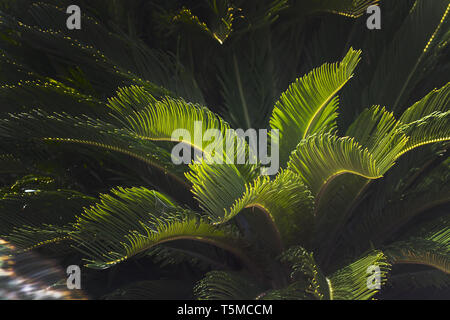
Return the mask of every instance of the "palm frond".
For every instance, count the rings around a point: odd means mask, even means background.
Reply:
[[[314,260],[313,254],[308,252],[303,247],[292,247],[284,252],[281,257],[280,260],[290,268],[290,280],[291,284],[284,288],[280,289],[270,290],[260,297],[265,300],[269,299],[282,300],[319,300],[330,299],[331,295],[328,279],[324,275]]]
[[[247,262],[250,260],[237,249],[230,244],[238,240],[235,236],[223,229],[219,229],[211,225],[208,220],[190,211],[177,206],[174,202],[160,193],[143,188],[133,188],[127,189],[119,188],[111,191],[112,195],[101,195],[99,205],[87,209],[78,218],[74,226],[74,232],[70,235],[81,247],[77,248],[89,257],[88,267],[104,269],[124,261],[139,254],[144,254],[150,249],[160,244],[172,241],[183,240],[199,241],[214,245],[237,254]]]
[[[450,107],[449,103],[450,95],[450,83],[448,83],[440,89],[435,89],[431,91],[423,98],[407,109],[401,116],[399,120],[404,124],[409,124],[419,120],[435,112],[440,112],[444,113],[448,111]]]
[[[245,186],[245,191],[242,196],[238,199],[225,215],[224,221],[228,221],[237,215],[245,208],[253,208],[260,209],[276,227],[284,243],[288,245],[295,243],[306,243],[310,235],[311,225],[313,222],[313,198],[311,193],[301,181],[300,177],[296,174],[288,170],[284,170],[279,173],[277,177],[273,180],[266,176],[257,178],[254,182],[250,183]]]
[[[87,116],[78,117],[67,114],[50,113],[40,110],[36,110],[31,112],[12,115],[9,118],[0,120],[0,135],[5,140],[28,142],[31,143],[38,141],[42,143],[69,144],[73,146],[79,146],[80,150],[89,150],[88,147],[93,147],[96,151],[101,150],[117,152],[136,159],[169,175],[182,184],[187,184],[183,176],[186,167],[173,165],[172,159],[172,155],[166,150],[156,145],[150,141],[143,141],[135,136],[135,134],[111,124],[97,119],[93,119]]]
[[[124,286],[102,297],[104,300],[182,300],[191,298],[192,294],[192,285],[189,281],[164,279],[164,280],[145,281],[141,281]]]
[[[450,111],[444,112],[439,112],[437,111],[419,120],[410,123],[399,128],[399,131],[409,137],[408,143],[405,146],[397,156],[397,158],[408,152],[422,146],[433,143],[444,142],[450,140]]]
[[[309,10],[309,11],[313,13],[318,12],[328,12],[348,17],[355,18],[359,17],[365,13],[367,8],[371,5],[378,4],[379,0],[345,0],[341,1],[331,0],[319,0],[311,2],[305,5]]]
[[[299,175],[310,189],[316,197],[330,181],[340,175],[348,173],[361,176],[367,179],[377,179],[381,177],[381,171],[370,152],[362,147],[353,139],[347,137],[341,138],[333,135],[325,134],[323,135],[317,135],[301,141],[291,156],[288,164],[288,168]]]
[[[270,123],[272,129],[278,129],[280,133],[280,162],[283,166],[286,162],[289,154],[301,140],[313,134],[323,132],[329,131],[335,127],[336,112],[338,101],[336,97],[337,92],[343,87],[352,76],[355,68],[359,61],[361,52],[351,49],[340,63],[330,64],[325,64],[299,79],[289,87],[287,91],[282,94],[280,99],[276,104],[271,118]]]
[[[450,273],[450,226],[448,217],[445,219],[438,219],[442,223],[433,228],[417,233],[412,237],[410,239],[394,243],[388,246],[383,250],[386,254],[392,264],[420,264],[430,266],[448,274]]]
[[[381,251],[372,251],[365,256],[329,276],[330,294],[332,300],[367,300],[374,296],[380,289],[371,288],[367,285],[369,276],[368,267],[375,266],[380,269],[380,286],[383,286],[387,280],[387,275],[390,270],[390,265],[386,256]]]
[[[347,135],[354,138],[363,146],[367,148],[372,155],[383,174],[388,171],[393,164],[397,156],[406,144],[407,140],[406,136],[397,129],[402,125],[395,118],[393,114],[378,106],[375,106],[364,111],[360,115],[347,130]]]
[[[194,295],[200,300],[254,300],[263,290],[260,284],[250,275],[235,272],[213,271],[206,274],[205,278],[199,281],[194,288]]]

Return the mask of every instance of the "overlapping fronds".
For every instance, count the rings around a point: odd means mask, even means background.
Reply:
[[[206,274],[205,278],[198,282],[194,288],[194,293],[197,298],[201,300],[252,300],[257,298],[263,291],[262,286],[250,275],[233,272],[217,271],[213,271]]]
[[[347,135],[354,138],[363,146],[367,148],[372,155],[383,174],[393,165],[396,157],[407,143],[407,139],[405,135],[401,133],[398,129],[402,124],[394,118],[393,114],[378,106],[375,106],[362,112],[349,128],[347,131]]]
[[[191,171],[186,174],[187,179],[192,183],[192,192],[203,210],[219,221],[226,217],[226,210],[233,204],[235,200],[243,194],[245,190],[246,180],[235,165],[217,164],[207,164],[203,162],[200,164],[195,164],[191,165]]]
[[[283,253],[280,260],[290,268],[290,280],[291,284],[284,288],[268,291],[260,298],[264,299],[287,300],[325,300],[330,299],[331,295],[329,284],[327,279],[322,272],[315,261],[312,253],[307,252],[303,247],[292,247]]]
[[[279,17],[279,12],[288,7],[289,0],[263,0],[250,4],[241,0],[234,1],[220,0],[206,1],[207,5],[200,3],[196,6],[189,8],[184,7],[171,14],[161,14],[164,19],[165,27],[173,32],[175,28],[181,29],[184,31],[190,27],[194,30],[202,32],[208,35],[222,45],[234,33],[241,34],[248,31],[253,31],[258,28],[269,25]],[[206,13],[207,22],[205,22],[194,13],[198,9]]]
[[[409,97],[418,84],[427,77],[438,61],[434,48],[442,42],[442,50],[448,42],[448,33],[445,40],[445,28],[442,28],[448,19],[450,6],[446,0],[429,1],[425,0],[420,0],[414,2],[409,14],[402,23],[390,44],[384,50],[377,63],[377,67],[368,86],[368,104],[378,104],[388,106],[397,113],[406,109]]]
[[[400,122],[404,124],[398,130],[409,137],[408,142],[397,156],[398,157],[416,148],[427,144],[446,141],[450,140],[449,121],[450,83],[448,83],[440,89],[434,89],[428,94],[405,111],[400,118]]]
[[[368,179],[377,179],[381,177],[380,169],[370,153],[367,149],[363,149],[355,140],[347,137],[341,138],[329,134],[317,135],[301,141],[291,156],[287,167],[298,174],[316,196],[324,186],[337,176],[348,173],[358,175]]]
[[[440,89],[435,89],[430,92],[422,99],[417,102],[406,110],[401,116],[399,120],[404,124],[409,124],[419,120],[435,112],[439,112],[446,113],[450,108],[450,83],[448,83]]]
[[[139,254],[144,254],[153,247],[170,241],[185,240],[200,241],[214,245],[230,251],[240,253],[239,249],[233,247],[231,243],[236,240],[232,234],[211,225],[208,220],[199,216],[191,211],[179,207],[172,201],[158,192],[149,190],[145,188],[131,188],[127,189],[119,188],[111,191],[111,195],[101,195],[99,204],[85,210],[78,218],[74,226],[75,231],[70,235],[81,246],[80,250],[89,256],[89,267],[105,269]]]
[[[287,245],[294,243],[303,243],[307,240],[312,223],[313,207],[313,198],[310,191],[302,182],[300,177],[296,174],[288,170],[284,170],[279,173],[277,177],[273,180],[266,176],[257,178],[254,182],[245,185],[245,190],[243,194],[226,213],[224,217],[224,221],[231,219],[241,212],[245,208],[255,208],[261,210],[260,214],[264,214],[276,227],[279,232],[279,234]]]
[[[69,190],[54,190],[50,191],[40,190],[26,190],[19,192],[12,192],[0,195],[0,230],[2,235],[6,236],[11,233],[14,229],[24,226],[40,227],[45,224],[53,224],[61,226],[74,221],[75,216],[83,207],[94,203],[96,199],[84,195],[78,192]]]
[[[3,26],[19,31],[13,38],[27,43],[34,49],[45,55],[51,56],[80,65],[80,69],[85,76],[86,84],[90,89],[106,92],[114,91],[118,86],[134,84],[144,86],[157,96],[172,95],[184,97],[194,101],[203,102],[203,97],[194,79],[175,57],[157,50],[151,49],[143,43],[141,39],[116,30],[112,31],[83,11],[83,32],[74,33],[67,29],[65,22],[67,18],[65,10],[54,5],[40,2],[29,4],[29,12],[33,21],[28,25],[23,21],[16,20],[9,16],[2,15]],[[80,84],[73,73],[69,78],[72,82]],[[58,44],[55,51],[53,44]]]
[[[54,180],[48,177],[39,177],[30,175],[22,178],[14,183],[11,187],[0,189],[0,235],[6,240],[17,247],[21,251],[27,251],[45,245],[57,243],[70,239],[68,233],[70,230],[68,224],[75,221],[76,215],[81,212],[83,207],[95,203],[96,199],[85,195],[79,192],[71,190],[58,189]]]
[[[162,279],[164,280],[142,281],[127,285],[112,292],[104,296],[103,299],[108,300],[180,300],[187,299],[192,297],[192,283],[184,280],[176,280]]]
[[[225,1],[218,0],[220,1],[211,1],[211,7],[214,17],[213,22],[213,26],[208,27],[206,23],[200,21],[198,17],[192,13],[191,9],[185,8],[181,9],[177,14],[170,18],[173,20],[170,22],[181,23],[193,26],[206,33],[222,45],[233,31],[233,22],[236,16],[237,16],[235,12],[236,8],[232,6],[227,6]]]
[[[398,186],[393,186],[390,182],[399,180],[396,176],[388,176],[386,182],[378,186],[372,190],[371,197],[364,202],[364,206],[357,209],[367,213],[357,217],[350,227],[352,230],[350,239],[357,239],[365,235],[376,245],[388,240],[399,236],[400,230],[410,223],[414,223],[414,219],[422,215],[450,202],[450,175],[449,164],[443,163],[425,176],[413,186],[408,186],[408,180]],[[360,243],[357,245],[364,245],[369,246],[368,241],[364,244]],[[416,173],[416,170],[412,170],[412,174]],[[385,187],[388,182],[389,184],[388,188]],[[410,231],[408,227],[405,231]]]
[[[142,91],[136,88],[129,88],[129,92],[135,92],[139,99],[144,99],[148,104],[146,108],[133,112],[129,115],[124,117],[124,121],[133,132],[142,139],[181,142],[193,147],[198,151],[202,152],[204,158],[208,158],[219,159],[224,162],[233,163],[234,157],[229,156],[226,150],[227,144],[231,144],[235,147],[236,153],[233,152],[233,156],[239,157],[241,153],[246,154],[247,150],[245,141],[237,135],[235,131],[230,128],[228,124],[217,115],[201,105],[189,103],[180,99],[165,98],[159,101],[154,102],[151,96],[142,94]],[[130,104],[129,98],[130,94],[126,95],[122,94],[118,98],[121,104]],[[221,133],[217,136],[212,131],[208,133],[208,129],[215,129]],[[113,105],[115,109],[123,110],[116,101]]]
[[[338,101],[336,97],[337,92],[343,87],[352,76],[360,57],[361,51],[356,51],[351,49],[340,63],[330,64],[325,64],[301,78],[297,79],[281,97],[275,106],[270,122],[271,128],[280,130],[280,163],[283,165],[287,160],[289,154],[301,140],[311,135],[316,133],[329,131],[335,127],[336,112]]]
[[[393,288],[394,292],[398,292],[402,294],[413,292],[418,289],[418,290],[430,288],[445,289],[450,287],[450,275],[445,273],[438,270],[429,270],[425,271],[411,272],[406,273],[402,273],[398,275],[392,275],[385,287]]]
[[[156,145],[150,141],[146,141],[136,138],[135,134],[103,121],[85,116],[78,117],[63,113],[50,113],[40,110],[35,110],[28,113],[12,114],[9,118],[0,120],[0,136],[5,139],[32,143],[37,141],[64,144],[79,145],[80,150],[84,150],[87,146],[95,148],[97,153],[99,150],[112,151],[127,155],[170,175],[181,183],[187,183],[182,176],[187,167],[173,165],[172,158],[170,152]]]
[[[370,267],[374,266],[379,268],[380,286],[382,286],[386,283],[388,273],[390,270],[390,265],[386,256],[381,251],[372,251],[362,258],[339,270],[329,276],[330,294],[332,300],[367,300],[374,296],[379,290],[375,286],[376,284],[372,283],[369,277],[373,275],[368,271]]]

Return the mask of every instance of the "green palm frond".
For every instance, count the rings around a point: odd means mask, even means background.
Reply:
[[[336,177],[348,173],[358,175],[367,179],[376,179],[381,178],[381,171],[370,152],[357,143],[355,140],[347,137],[341,138],[327,134],[322,135],[317,135],[301,141],[291,156],[288,166],[289,169],[297,173],[316,196]]]
[[[380,269],[380,286],[383,286],[387,280],[387,275],[390,270],[390,265],[386,256],[381,251],[372,251],[362,258],[339,270],[329,276],[330,294],[332,300],[367,300],[373,297],[380,289],[374,288],[372,290],[368,284],[370,273],[368,273],[368,267],[375,266]]]
[[[340,63],[330,64],[325,64],[320,67],[315,69],[305,76],[296,80],[282,96],[275,106],[270,122],[271,128],[280,130],[280,163],[283,165],[287,160],[289,154],[301,140],[311,135],[316,133],[329,131],[335,127],[336,112],[338,101],[336,97],[337,92],[343,87],[352,76],[355,68],[359,61],[361,52],[351,49]]]
[[[24,113],[12,115],[9,118],[0,120],[0,135],[3,139],[16,140],[20,139],[24,142],[32,143],[38,141],[44,143],[69,144],[73,146],[79,146],[80,150],[86,150],[88,146],[94,148],[95,152],[99,150],[111,151],[120,153],[136,159],[161,171],[166,174],[168,174],[181,184],[187,183],[183,176],[186,167],[173,165],[172,156],[168,151],[156,145],[150,141],[143,141],[137,138],[135,134],[106,122],[86,116],[77,117],[66,114],[50,113],[40,110],[35,110],[29,113]]]
[[[194,288],[194,295],[200,300],[254,300],[259,294],[263,292],[262,286],[250,275],[237,273],[237,272],[212,271],[206,274],[205,278],[199,281]]]
[[[402,151],[396,156],[399,157],[408,152],[421,146],[433,143],[444,142],[450,140],[450,111],[445,112],[435,112],[419,120],[410,123],[399,128],[400,131],[410,138]]]
[[[448,274],[450,273],[450,226],[448,216],[446,218],[436,220],[438,224],[427,230],[426,229],[416,233],[410,239],[393,243],[383,250],[386,254],[392,264],[420,264],[430,266]]]
[[[378,61],[377,67],[373,75],[372,80],[368,87],[368,100],[366,104],[386,105],[397,113],[405,110],[408,98],[416,87],[429,73],[424,69],[425,63],[434,64],[438,61],[433,54],[434,48],[441,41],[448,42],[443,39],[441,32],[448,18],[450,6],[446,0],[429,1],[419,0],[414,2],[410,12],[396,33],[390,45],[387,45]],[[427,65],[428,70],[434,69]]]
[[[329,12],[335,14],[342,15],[348,17],[355,18],[359,17],[365,13],[368,6],[378,4],[379,0],[345,0],[341,1],[333,0],[314,0],[307,4],[302,6],[306,6],[313,12]]]
[[[399,120],[404,124],[409,124],[413,122],[417,121],[435,112],[440,112],[444,113],[448,111],[450,107],[449,103],[450,95],[450,83],[448,83],[440,89],[435,89],[430,92],[423,98],[407,109],[401,116]]]
[[[450,263],[448,246],[442,245],[435,241],[424,239],[418,239],[420,238],[399,242],[393,244],[384,250],[391,264],[413,264],[426,265],[442,271],[446,273],[450,273]]]
[[[404,125],[397,129],[409,137],[408,143],[398,155],[398,157],[416,148],[427,144],[446,141],[450,139],[449,112],[449,106],[450,84],[448,83],[440,89],[433,90],[423,98],[405,111],[399,119]]]
[[[313,209],[313,198],[311,193],[301,181],[301,178],[296,174],[288,170],[282,170],[273,181],[268,176],[258,178],[253,182],[246,185],[244,194],[239,198],[225,215],[224,221],[228,221],[237,215],[245,208],[255,208],[260,210],[275,226],[286,245],[294,243],[305,243],[308,239],[309,232],[313,221],[312,217]]]
[[[91,96],[83,94],[74,89],[67,86],[62,83],[52,79],[44,80],[25,81],[14,84],[7,84],[0,87],[0,104],[2,107],[2,112],[25,112],[32,108],[38,107],[48,111],[59,111],[62,106],[79,114],[96,115],[105,115],[107,110],[102,102]]]
[[[397,129],[402,125],[395,118],[393,114],[378,106],[375,106],[362,112],[349,128],[347,131],[347,135],[354,138],[363,146],[367,148],[372,155],[383,174],[394,164],[394,161],[407,142],[407,137]]]
[[[164,280],[145,281],[141,281],[124,286],[102,297],[104,300],[181,300],[191,298],[192,294],[192,285],[189,281],[164,279]]]
[[[199,241],[214,245],[234,253],[249,263],[249,259],[236,248],[230,244],[238,240],[234,235],[224,229],[219,229],[210,224],[207,218],[202,217],[189,210],[179,207],[171,200],[159,193],[145,188],[131,188],[127,189],[119,188],[111,191],[112,195],[101,195],[99,204],[86,210],[78,218],[71,236],[81,247],[79,249],[89,257],[89,267],[104,269],[124,261],[138,254],[144,254],[150,249],[160,244],[172,241],[183,240]]]
[[[54,190],[50,191],[40,190],[27,190],[19,192],[12,192],[0,195],[0,231],[3,236],[8,236],[14,229],[24,226],[40,227],[45,224],[62,226],[70,222],[73,222],[76,214],[80,212],[83,207],[94,203],[96,199],[84,195],[78,192],[69,190]]]

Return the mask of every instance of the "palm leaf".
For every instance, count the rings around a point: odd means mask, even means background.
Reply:
[[[372,156],[367,149],[363,149],[356,141],[347,137],[343,138],[339,138],[336,136],[326,134],[311,137],[301,141],[297,148],[292,154],[288,166],[289,169],[297,173],[309,187],[316,196],[335,178],[340,175],[348,173],[361,176],[367,179],[377,179],[381,177],[380,170]]]
[[[376,266],[380,268],[380,285],[383,286],[386,282],[388,273],[390,269],[390,265],[386,256],[381,251],[373,251],[365,256],[349,265],[337,271],[330,276],[329,275],[330,295],[332,300],[367,300],[374,296],[379,290],[377,289],[371,289],[367,286],[367,282],[369,274],[367,271],[369,266]]]
[[[258,282],[250,275],[242,274],[235,272],[213,271],[206,274],[205,278],[199,281],[194,288],[194,295],[200,300],[248,300],[255,299],[263,290]]]
[[[417,121],[433,113],[438,111],[443,113],[449,110],[450,88],[450,83],[448,83],[440,89],[435,89],[431,91],[423,98],[407,109],[402,115],[399,120],[404,124],[409,124],[413,122]]]
[[[372,155],[383,174],[388,171],[394,163],[395,158],[407,143],[407,137],[398,130],[401,125],[401,123],[395,119],[393,114],[378,106],[375,106],[362,112],[349,128],[347,131],[347,135],[354,138],[363,146],[367,148]]]
[[[430,266],[448,274],[450,271],[450,260],[449,256],[450,248],[450,226],[448,217],[442,219],[438,219],[439,224],[425,231],[416,232],[410,239],[394,243],[385,248],[384,251],[392,264],[420,264]]]
[[[308,253],[303,247],[293,247],[282,253],[280,260],[289,267],[290,273],[290,283],[286,288],[271,290],[263,294],[261,298],[265,300],[312,300],[310,299],[319,300],[330,299],[330,289],[328,280],[322,272],[315,261],[312,253]]]
[[[350,49],[346,56],[340,63],[330,64],[325,64],[301,78],[297,79],[282,96],[276,104],[271,118],[270,123],[272,129],[278,129],[280,133],[280,163],[283,165],[287,160],[289,154],[301,140],[315,133],[330,131],[335,125],[337,102],[336,94],[352,76],[354,70],[359,60],[361,52]]]
[[[79,145],[82,150],[89,150],[88,147],[95,148],[96,153],[100,149],[120,153],[136,159],[159,170],[173,178],[180,183],[186,185],[183,175],[186,168],[182,166],[177,166],[173,164],[171,154],[166,150],[157,146],[150,141],[143,141],[135,136],[135,134],[103,121],[95,119],[85,116],[77,117],[66,114],[60,114],[56,113],[50,114],[39,109],[29,113],[23,113],[15,115],[10,115],[10,119],[4,119],[0,120],[0,135],[6,140],[16,141],[19,139],[25,142],[34,142],[39,141],[49,143]]]
[[[119,188],[111,191],[113,195],[100,195],[100,202],[97,206],[86,209],[84,213],[79,216],[74,226],[75,231],[70,235],[80,246],[79,250],[85,253],[89,258],[88,267],[104,269],[124,261],[134,256],[144,254],[150,249],[163,243],[179,240],[199,241],[214,245],[234,253],[251,265],[250,260],[238,249],[230,244],[238,240],[230,233],[223,229],[219,229],[211,225],[206,218],[201,217],[191,211],[179,207],[174,202],[158,192],[149,190],[145,188],[133,188],[127,189]]]

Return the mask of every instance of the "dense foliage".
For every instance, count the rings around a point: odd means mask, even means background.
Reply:
[[[80,297],[118,299],[353,299],[423,297],[448,298],[450,281],[449,159],[450,119],[449,49],[450,29],[448,0],[401,0],[395,1],[347,0],[257,0],[151,1],[137,0],[59,1],[1,0],[0,5],[0,234],[0,256],[13,251],[19,264],[36,261],[48,281],[58,284],[54,265],[38,259],[51,259],[63,269],[70,265],[82,265],[83,293],[71,294],[62,289],[56,297]],[[170,158],[174,143],[183,142],[207,155],[211,142],[173,141],[172,131],[182,128],[193,134],[217,128],[222,134],[212,143],[219,144],[231,138],[242,154],[249,154],[248,141],[235,133],[229,136],[227,128],[279,129],[279,151],[281,168],[275,176],[260,176],[260,164],[216,164],[206,160],[176,166]],[[77,3],[82,9],[82,30],[66,29],[66,7]],[[379,3],[382,11],[382,30],[368,30],[366,7]],[[382,289],[367,286],[368,268],[379,266]],[[16,276],[15,272],[0,273],[0,286]],[[35,273],[24,271],[22,276],[32,279]],[[16,294],[13,286],[3,298]],[[201,129],[193,124],[202,120]]]

